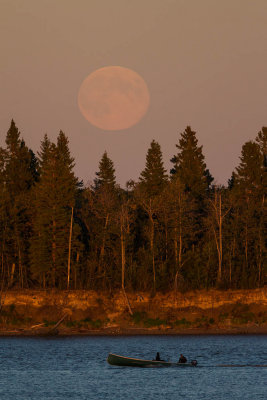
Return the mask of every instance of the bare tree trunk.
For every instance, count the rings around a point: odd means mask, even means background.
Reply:
[[[261,263],[261,248],[260,250],[260,259],[258,265],[258,287],[260,287],[261,277],[261,268],[262,270]]]
[[[12,264],[10,279],[10,283],[9,286],[12,286],[13,284],[14,277],[15,267],[15,263]]]
[[[52,245],[52,283],[55,288],[56,282],[56,222],[57,221],[53,220],[52,235],[53,240]]]
[[[122,280],[121,285],[122,283],[122,289],[124,289],[125,285],[125,241],[124,224],[124,218],[122,215],[121,220],[121,257],[122,275]]]
[[[151,214],[150,217],[151,226],[150,245],[152,258],[153,276],[153,287],[154,293],[156,290],[156,278],[155,263],[154,246],[154,224],[153,217]]]
[[[262,242],[262,238],[260,230],[259,232],[259,247],[258,264],[258,286],[259,288],[261,284],[262,274],[262,246],[263,248]]]
[[[127,219],[126,215],[127,211],[122,205],[120,220],[121,236],[121,258],[122,276],[122,280],[121,284],[123,293],[129,310],[130,315],[134,315],[133,314],[128,297],[125,290],[125,249],[126,235],[125,233],[127,229],[126,224],[127,226]]]
[[[221,194],[216,191],[215,192],[214,202],[211,201],[211,204],[214,210],[215,219],[218,231],[218,234],[212,222],[212,227],[214,235],[217,250],[218,258],[218,263],[217,282],[220,283],[222,278],[222,268],[223,250],[222,229],[223,220],[226,215],[230,211],[231,207],[223,214],[222,213],[222,207]]]
[[[102,267],[102,262],[104,257],[105,249],[106,234],[109,221],[109,214],[107,214],[105,220],[105,222],[104,231],[102,244],[100,252],[99,272],[101,271]]]
[[[165,261],[168,261],[168,229],[166,221],[165,224]]]
[[[175,225],[174,232],[174,245],[175,261],[175,271],[177,271],[178,265],[178,247],[177,232],[177,228]]]
[[[215,229],[213,226],[213,229],[216,245],[218,257],[218,263],[217,280],[220,284],[222,276],[222,225],[221,204],[221,194],[219,194],[219,202],[218,199],[218,195],[215,191],[215,195],[213,207],[215,212],[215,217],[218,227],[219,232],[218,237]]]
[[[1,277],[5,276],[4,275],[4,252],[2,249],[1,262]]]
[[[264,245],[263,244],[263,239],[261,234],[261,230],[259,228],[259,254],[258,271],[258,285],[260,288],[262,276],[262,250]],[[264,215],[264,211],[265,195],[263,195],[262,202],[262,215]]]
[[[71,218],[70,225],[69,240],[68,257],[68,266],[67,283],[67,289],[69,289],[70,277],[70,272],[71,254],[71,244],[72,236],[73,218],[73,207],[71,207]]]
[[[232,272],[232,251],[234,251],[230,248],[229,264],[229,280],[230,288],[231,288]]]
[[[248,229],[247,224],[246,222],[245,231],[245,252],[246,266],[248,263]]]
[[[5,278],[6,273],[6,269],[4,265],[3,252],[4,249],[2,251],[2,267],[0,283],[0,315],[4,304],[7,291],[9,287],[9,284],[8,279],[6,282],[6,276]],[[4,246],[2,247],[4,248]]]
[[[174,281],[175,297],[175,305],[177,305],[177,297],[178,281],[178,270],[176,270],[175,278]]]
[[[18,242],[18,258],[19,270],[19,274],[20,286],[22,289],[24,285],[23,284],[23,271],[22,266],[21,255],[20,246]]]
[[[77,273],[78,269],[79,257],[80,257],[79,252],[77,252],[76,259],[75,274],[75,281],[74,279],[75,291],[77,288]]]
[[[179,265],[179,271],[181,270],[182,262],[182,228],[181,211],[181,193],[179,193],[179,259],[178,257]]]
[[[134,315],[133,314],[130,304],[127,294],[125,290],[125,288],[122,288],[126,301],[129,311],[130,315]]]
[[[219,273],[220,279],[221,281],[222,273],[222,256],[223,252],[222,247],[222,215],[221,198],[221,194],[219,194]]]

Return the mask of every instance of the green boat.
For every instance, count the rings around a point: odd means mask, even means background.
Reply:
[[[196,360],[194,360],[189,363],[175,363],[167,361],[162,360],[158,361],[154,360],[148,360],[126,357],[110,353],[109,354],[107,360],[107,361],[110,365],[117,366],[141,367],[171,367],[175,366],[180,367],[194,367],[198,366]]]

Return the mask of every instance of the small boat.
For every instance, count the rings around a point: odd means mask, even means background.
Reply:
[[[111,353],[109,353],[107,360],[107,361],[110,365],[117,366],[141,367],[171,367],[175,366],[180,367],[195,367],[197,366],[197,362],[198,361],[194,360],[189,363],[174,363],[169,361],[159,360],[161,361],[152,360],[148,360],[126,357],[122,356]]]

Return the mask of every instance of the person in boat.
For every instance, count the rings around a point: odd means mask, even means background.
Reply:
[[[161,361],[161,360],[159,352],[157,352],[155,360],[157,361]]]
[[[180,357],[178,363],[186,363],[187,361],[186,357],[182,354],[180,354]]]

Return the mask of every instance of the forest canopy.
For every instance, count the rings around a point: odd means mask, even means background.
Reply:
[[[6,148],[0,148],[0,238],[1,288],[40,288],[112,290],[125,287],[130,291],[147,291],[151,292],[177,290],[182,291],[218,287],[224,289],[251,288],[262,287],[266,282],[266,265],[267,225],[265,205],[266,192],[267,144],[267,128],[263,127],[253,141],[246,142],[241,149],[240,160],[226,186],[215,185],[196,134],[189,126],[179,135],[170,173],[164,168],[161,145],[153,139],[147,152],[145,167],[137,181],[130,180],[124,189],[117,184],[114,164],[105,150],[99,164],[93,185],[85,186],[74,174],[74,159],[71,154],[67,136],[60,130],[55,144],[45,135],[36,154],[25,143],[13,119],[6,135]]]

